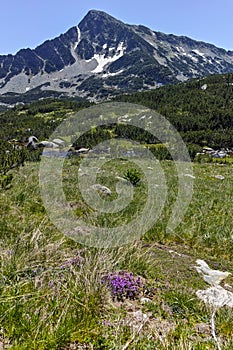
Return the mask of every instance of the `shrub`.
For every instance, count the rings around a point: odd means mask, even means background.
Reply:
[[[127,180],[130,181],[133,186],[136,186],[139,182],[141,179],[141,175],[139,171],[136,169],[135,168],[131,169],[127,170],[127,171],[124,175],[123,177]]]
[[[11,174],[7,175],[3,174],[4,175],[0,175],[0,188],[5,189],[9,189],[11,185],[11,182],[13,178],[13,175]]]

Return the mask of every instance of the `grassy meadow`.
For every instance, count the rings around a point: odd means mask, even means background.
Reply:
[[[233,271],[232,193],[233,181],[231,164],[194,163],[194,188],[191,202],[181,224],[172,232],[167,232],[166,228],[177,193],[178,184],[176,170],[172,161],[161,161],[160,165],[166,178],[167,196],[159,218],[153,227],[136,239],[118,247],[107,247],[98,248],[87,246],[75,241],[59,231],[50,219],[44,207],[39,188],[39,162],[26,162],[24,166],[11,170],[12,180],[0,190],[1,215],[0,220],[0,250],[1,254],[0,285],[0,349],[24,350],[29,349],[71,349],[178,349],[217,349],[211,333],[210,321],[211,309],[196,297],[197,289],[206,289],[208,286],[194,268],[196,259],[204,259],[214,269]],[[142,173],[138,183],[133,189],[133,198],[129,205],[118,214],[99,214],[85,203],[78,187],[78,173],[80,158],[65,159],[62,177],[67,204],[73,216],[96,225],[112,227],[126,224],[129,220],[142,211],[148,194],[147,182]],[[109,201],[117,198],[116,185],[116,178],[123,178],[127,171],[135,167],[129,160],[120,158],[106,162],[97,175],[98,183],[108,187],[113,193],[105,199]],[[216,315],[216,332],[222,349],[233,349],[233,309],[221,308]],[[125,273],[131,274],[130,293],[123,289],[111,289],[111,284],[104,282],[106,276],[121,282]],[[231,275],[225,282],[230,286],[233,282]],[[135,288],[136,279],[141,280]],[[153,207],[149,214],[153,216]]]
[[[107,127],[95,127],[94,119],[98,105],[88,111],[93,104],[86,101],[75,101],[52,99],[39,99],[30,104],[20,104],[0,114],[0,268],[0,350],[82,350],[86,349],[103,350],[212,350],[217,349],[211,322],[212,308],[197,298],[196,292],[210,287],[195,268],[197,258],[205,260],[211,268],[233,273],[232,189],[233,185],[232,153],[222,159],[215,159],[208,156],[195,157],[206,145],[215,149],[232,149],[233,75],[216,75],[179,84],[166,86],[150,91],[118,96],[115,101],[139,104],[157,111],[166,117],[178,131],[186,145],[193,163],[193,174],[181,163],[182,179],[193,182],[191,201],[180,223],[172,230],[167,230],[179,192],[179,175],[167,147],[151,134],[150,118],[137,128],[122,120],[128,116],[128,109],[116,107],[117,115],[125,117],[112,124],[106,118]],[[64,120],[85,108],[77,124],[88,122],[89,132],[83,134],[75,145],[76,135],[72,125],[67,124],[67,134],[63,135],[66,142],[75,146],[92,148],[104,141],[118,139],[119,153],[115,159],[108,158],[108,154],[99,154],[104,162],[88,162],[89,156],[65,158],[61,174],[63,193],[58,192],[53,205],[45,205],[45,197],[53,193],[56,178],[44,177],[45,191],[42,197],[39,184],[41,170],[39,161],[42,150],[31,151],[25,147],[29,136],[34,135],[41,141],[46,140]],[[222,350],[233,350],[233,309],[224,307],[216,312],[215,320],[216,334]],[[159,161],[146,164],[141,168],[134,158],[122,156],[121,149],[128,152],[133,147],[123,140],[133,140],[142,147],[146,146]],[[111,194],[100,194],[90,186],[94,174],[97,184],[107,187]],[[82,220],[83,227],[74,234],[66,219]],[[222,284],[228,291],[233,292],[233,278],[231,274]],[[100,205],[105,201],[105,212],[96,210],[97,197]],[[114,205],[128,204],[117,211],[109,212]],[[120,201],[121,195],[125,195],[124,189],[128,189],[131,196],[125,196],[125,202]],[[89,224],[98,228],[95,238],[92,229],[85,229]],[[94,200],[87,203],[85,195],[89,193]],[[87,186],[87,192],[82,192],[80,185]],[[142,217],[141,221],[136,220],[134,226],[129,225],[138,217]],[[147,200],[154,194],[152,206]],[[202,89],[203,84],[208,84],[207,90]],[[42,157],[49,166],[49,158]],[[55,224],[63,224],[61,231]],[[119,227],[118,236],[113,235]],[[86,160],[86,168],[81,166]]]

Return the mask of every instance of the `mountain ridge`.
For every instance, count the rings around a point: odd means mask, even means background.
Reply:
[[[186,36],[178,36],[155,31],[142,25],[132,25],[126,24],[102,11],[90,10],[77,26],[72,27],[64,33],[53,39],[47,40],[33,49],[28,48],[19,50],[15,55],[0,55],[0,95],[11,92],[21,94],[39,88],[43,91],[56,92],[72,97],[77,96],[87,98],[91,100],[100,100],[124,92],[133,92],[157,88],[162,85],[181,82],[191,78],[202,77],[210,74],[233,73],[233,52],[202,41],[193,40]]]

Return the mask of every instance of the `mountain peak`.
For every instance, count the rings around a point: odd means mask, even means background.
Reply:
[[[199,42],[186,37],[175,36],[153,31],[145,26],[125,24],[121,21],[102,11],[91,9],[85,16],[78,25],[71,28],[65,33],[54,39],[46,41],[33,50],[29,49],[22,49],[15,55],[0,56],[0,94],[9,92],[24,93],[36,89],[57,92],[74,96],[88,97],[94,99],[111,96],[117,93],[154,89],[161,85],[182,81],[211,74],[228,73],[233,73],[233,52],[224,50],[203,42]]]
[[[108,19],[106,18],[113,20],[118,20],[107,13],[103,11],[94,9],[90,9],[92,10],[89,10],[83,19],[90,18],[95,18],[93,19],[100,18],[104,18]]]
[[[121,24],[124,25],[124,23],[115,18],[103,11],[95,10],[90,10],[85,16],[79,24],[79,28],[84,30],[92,25],[98,30],[98,28],[100,33],[102,29],[102,28],[107,25],[112,25],[115,23]]]

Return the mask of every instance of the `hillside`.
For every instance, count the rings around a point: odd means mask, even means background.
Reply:
[[[91,116],[109,103],[97,104],[84,101],[67,100],[51,98],[27,104],[19,104],[0,115],[0,298],[0,349],[25,350],[82,350],[86,349],[107,350],[115,349],[128,350],[182,350],[189,349],[216,350],[216,337],[223,350],[231,350],[233,346],[233,310],[230,306],[233,299],[233,279],[231,274],[216,287],[228,293],[228,306],[219,307],[213,317],[212,306],[203,302],[198,295],[210,288],[208,277],[197,274],[197,259],[203,259],[212,269],[233,273],[232,224],[232,164],[221,158],[221,163],[189,163],[178,160],[172,161],[166,147],[150,133],[149,127],[153,113],[146,118],[144,107],[142,116],[146,129],[137,128],[124,121],[130,116],[123,113],[119,122],[110,125],[108,117],[106,126],[96,127]],[[162,87],[152,91],[117,96],[116,101],[129,102],[147,106],[163,114],[178,130],[187,144],[192,159],[206,145],[219,148],[232,146],[232,127],[233,113],[232,102],[233,74],[214,76]],[[55,129],[76,112],[83,112],[76,125],[86,121],[90,128],[73,144],[90,148],[100,144],[99,152],[90,152],[80,156],[75,153],[65,158],[53,158],[47,153],[41,157],[42,149],[26,149],[28,136],[35,135],[40,140],[48,140]],[[175,205],[181,198],[181,223],[172,231],[168,229]],[[144,159],[132,151],[145,146],[150,148],[157,158],[153,161]],[[67,219],[67,212],[76,224],[75,238],[68,222],[63,231],[59,229],[59,223]],[[117,157],[111,158],[104,142],[109,139]],[[124,244],[114,247],[116,237],[114,229],[118,228]],[[182,218],[182,205],[187,194],[191,194],[190,201]],[[131,221],[143,217],[133,230],[129,231]],[[56,193],[57,178],[61,181],[63,193]],[[99,236],[96,242],[93,226],[105,234]],[[53,168],[42,177],[44,167],[51,164]],[[75,131],[68,123],[67,135],[72,136]],[[49,208],[46,201],[47,196],[54,199]],[[185,190],[184,197],[179,197],[181,184]],[[152,193],[154,197],[153,205],[147,202]],[[61,172],[55,167],[63,159]],[[152,220],[153,226],[145,230],[146,224]],[[117,200],[121,206],[119,211],[115,210]],[[128,146],[128,138],[137,142]],[[125,194],[132,193],[125,203]],[[50,213],[57,215],[58,223]],[[116,108],[121,114],[120,103]],[[137,228],[141,234],[135,237]],[[101,114],[104,125],[105,114]],[[93,185],[93,175],[97,176]]]
[[[233,86],[233,74],[215,75],[202,79],[198,79],[174,85],[165,86],[152,91],[121,95],[116,98],[114,101],[135,103],[155,110],[160,113],[168,119],[178,131],[187,145],[192,159],[194,159],[196,154],[201,151],[204,146],[212,147],[215,149],[227,148],[232,149],[233,145],[233,104],[232,100]],[[31,104],[19,105],[1,114],[0,115],[1,131],[0,129],[1,145],[1,155],[2,159],[6,157],[5,150],[9,150],[13,147],[5,141],[15,139],[20,140],[25,143],[30,135],[34,135],[41,140],[48,138],[58,125],[66,118],[74,112],[92,105],[86,101],[76,102],[71,100],[51,99],[45,99]],[[146,144],[155,144],[161,142],[143,131],[137,132],[131,127],[126,129],[125,125],[111,126],[111,132],[108,136],[114,135],[118,137],[127,135],[127,137]],[[82,144],[88,147],[92,147],[87,138],[82,140]]]
[[[0,192],[1,215],[0,220],[0,242],[1,260],[0,283],[1,290],[0,301],[0,321],[1,325],[0,346],[11,349],[60,349],[126,349],[137,350],[144,349],[179,350],[190,348],[214,350],[216,347],[211,335],[210,319],[211,315],[210,309],[197,298],[196,292],[207,288],[208,286],[194,268],[196,258],[206,260],[212,268],[228,271],[232,271],[232,237],[231,233],[232,209],[231,191],[232,185],[231,166],[202,165],[196,164],[194,168],[195,184],[193,199],[183,222],[175,232],[170,234],[166,233],[166,225],[177,188],[176,173],[172,162],[161,162],[169,190],[168,200],[156,225],[141,239],[121,247],[96,249],[84,246],[61,234],[50,220],[45,210],[39,190],[38,177],[39,163],[27,163],[18,170],[11,170],[13,179],[10,185]],[[77,169],[80,162],[76,159],[70,159],[64,164],[63,181],[68,203],[74,215],[81,216],[87,220],[96,219],[95,214],[84,202],[77,188]],[[225,349],[232,350],[232,309],[224,308],[219,310],[216,316],[216,327],[218,336]],[[97,177],[114,192],[116,175],[121,176],[129,165],[122,160],[106,164]],[[146,195],[144,179],[134,190],[134,200],[123,214],[117,215],[118,225],[128,220],[135,211],[140,209]],[[126,283],[132,295],[126,293],[126,289],[120,289],[116,292],[103,282],[107,277]],[[227,281],[229,289],[233,282],[230,276]],[[215,175],[223,175],[225,180],[218,180]]]
[[[180,133],[182,137],[187,144],[195,144],[201,146],[209,146],[214,148],[229,147],[233,147],[233,74],[217,75],[209,76],[205,78],[192,80],[184,83],[162,87],[153,91],[134,93],[136,94],[127,94],[119,96],[115,99],[117,101],[135,103],[148,107],[157,111],[167,118]]]

